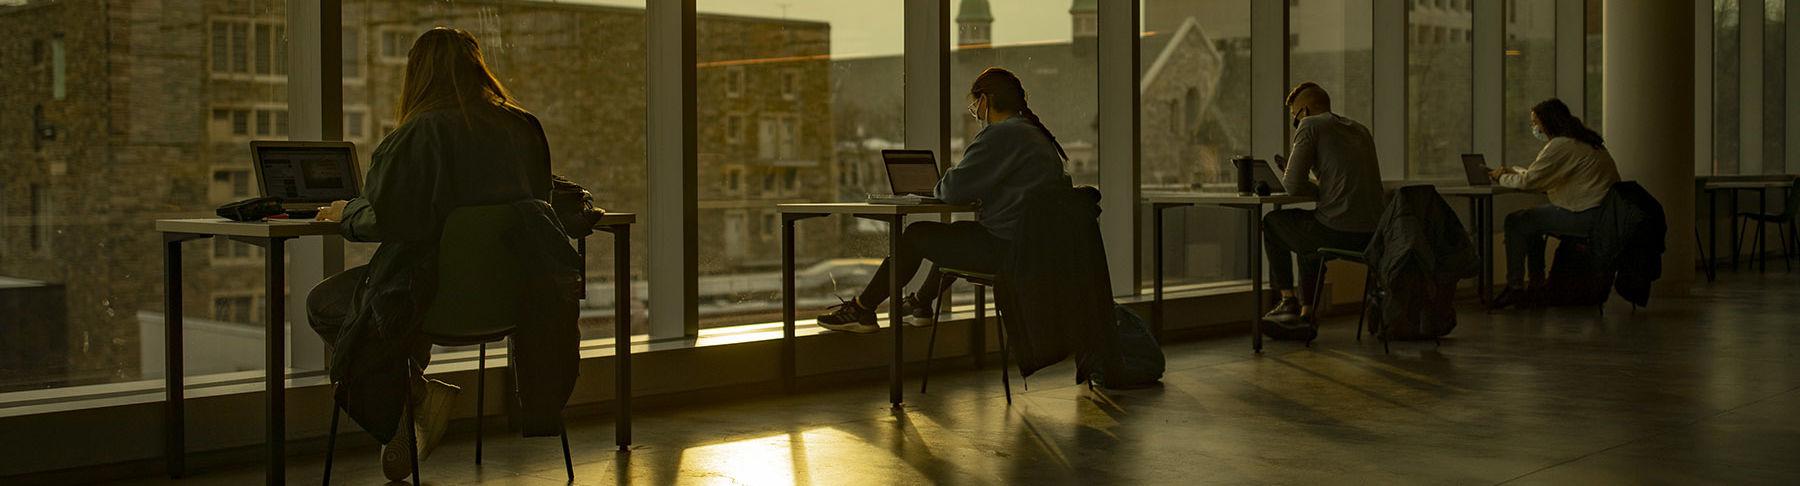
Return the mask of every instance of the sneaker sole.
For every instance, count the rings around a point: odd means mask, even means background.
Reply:
[[[819,326],[828,330],[860,334],[872,334],[881,330],[878,326],[859,323],[843,324],[830,324],[820,323]]]
[[[907,316],[903,318],[903,322],[910,327],[926,328],[935,326],[936,323],[934,319],[930,317]]]

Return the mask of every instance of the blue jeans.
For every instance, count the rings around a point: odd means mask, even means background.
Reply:
[[[1535,284],[1542,284],[1544,279],[1546,236],[1551,235],[1574,237],[1588,237],[1599,213],[1598,207],[1578,212],[1547,204],[1537,207],[1520,210],[1507,215],[1504,224],[1507,259],[1507,285],[1512,288],[1525,287],[1528,264],[1530,281]]]

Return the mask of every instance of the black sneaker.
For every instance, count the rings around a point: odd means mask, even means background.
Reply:
[[[1301,321],[1300,317],[1301,305],[1298,299],[1294,297],[1283,297],[1276,307],[1262,317],[1265,322],[1278,323],[1291,323]]]
[[[934,302],[922,302],[917,293],[906,295],[900,302],[904,324],[915,327],[929,327],[935,325],[935,313]]]
[[[1265,321],[1260,327],[1263,335],[1271,339],[1282,341],[1292,341],[1310,343],[1318,337],[1318,328],[1311,316],[1301,316],[1295,313],[1290,321]]]
[[[816,317],[819,326],[830,330],[863,334],[879,332],[876,315],[873,309],[866,309],[861,306],[853,299],[831,307],[831,313]]]
[[[1512,287],[1509,286],[1491,300],[1488,306],[1490,310],[1501,310],[1509,307],[1528,308],[1534,300],[1531,292],[1525,289]]]

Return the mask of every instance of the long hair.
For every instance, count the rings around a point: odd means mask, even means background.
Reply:
[[[1589,128],[1578,118],[1573,115],[1567,105],[1559,99],[1551,98],[1534,105],[1531,109],[1532,113],[1536,115],[1544,133],[1548,137],[1569,137],[1587,144],[1596,149],[1605,150],[1604,141],[1601,135]]]
[[[1018,77],[1006,69],[991,66],[979,74],[973,81],[969,96],[974,99],[983,96],[988,97],[988,105],[991,110],[1010,112],[1022,117],[1041,131],[1044,136],[1054,145],[1060,157],[1064,160],[1068,159],[1067,154],[1056,138],[1035,113],[1029,108],[1027,96]]]
[[[472,35],[460,29],[437,27],[427,31],[418,38],[409,50],[399,110],[399,120],[403,124],[426,112],[453,107],[461,111],[466,119],[469,103],[480,103],[523,110],[509,92],[491,72],[485,63],[478,43]]]

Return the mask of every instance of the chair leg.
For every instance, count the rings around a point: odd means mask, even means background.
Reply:
[[[1733,245],[1733,254],[1732,256],[1734,263],[1738,258],[1743,252],[1742,244],[1745,240],[1744,235],[1749,226],[1748,221],[1744,221],[1741,225],[1736,222],[1743,218],[1735,217],[1733,218],[1735,230],[1737,237]],[[1736,271],[1735,263],[1732,271]]]
[[[1777,232],[1780,236],[1782,245],[1783,255],[1786,272],[1792,272],[1792,243],[1789,237],[1791,223],[1778,223],[1777,228]]]
[[[1759,273],[1766,271],[1766,254],[1765,231],[1765,221],[1758,220],[1756,226],[1755,233],[1755,240],[1752,245],[1756,264],[1757,264]]]
[[[1368,306],[1368,297],[1373,291],[1374,277],[1372,267],[1366,270],[1365,285],[1361,300],[1359,304],[1359,317],[1356,338],[1360,343],[1363,332],[1366,317],[1369,311]]]
[[[1005,316],[996,310],[996,322],[999,324],[998,329],[998,338],[1000,342],[1002,355],[1001,367],[1003,388],[1005,392],[1006,401],[1009,406],[1012,402],[1012,396],[1010,390],[1009,372],[1010,364],[1010,353],[1007,336]]]
[[[478,357],[477,392],[477,398],[475,418],[476,422],[475,462],[478,466],[482,464],[483,452],[484,425],[485,419],[484,411],[485,393],[485,371],[486,343],[482,343],[479,348]]]
[[[572,459],[568,439],[568,434],[566,428],[565,428],[560,437],[568,480],[572,483],[574,480],[574,475],[572,465]]]
[[[410,439],[407,441],[410,452],[413,486],[419,486],[420,482],[419,468],[418,464],[419,460],[418,437],[416,431],[416,409],[411,398],[412,387],[409,375],[408,382],[405,386],[405,413],[406,419],[401,425]],[[409,358],[407,372],[411,373],[415,366]]]
[[[1331,259],[1321,256],[1317,271],[1312,297],[1310,304],[1316,320],[1317,313],[1321,312],[1321,304],[1324,300],[1322,295],[1325,284],[1325,277],[1327,269],[1327,264]]]
[[[932,365],[934,360],[936,339],[941,322],[942,312],[944,305],[946,292],[940,291],[934,306],[933,317],[933,323],[930,335],[921,383],[920,394],[926,394]],[[954,277],[944,277],[952,279],[942,285],[945,289],[954,281]]]
[[[328,439],[327,455],[325,459],[325,469],[322,482],[323,485],[329,486],[333,463],[338,428],[339,418],[341,414],[341,410],[334,395],[333,402],[333,412]]]

